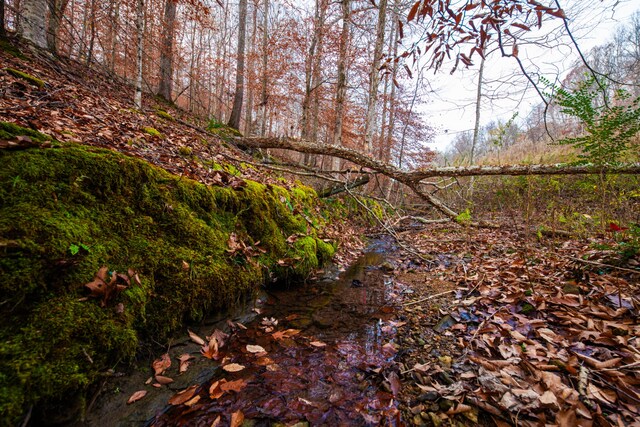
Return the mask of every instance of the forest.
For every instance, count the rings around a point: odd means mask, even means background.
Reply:
[[[640,11],[631,1],[523,0],[318,0],[299,2],[284,0],[4,0],[0,16],[0,426],[317,426],[540,426],[620,426],[638,423],[640,402],[640,293]]]

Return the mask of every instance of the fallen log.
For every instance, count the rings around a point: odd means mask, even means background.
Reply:
[[[360,186],[366,185],[370,180],[369,175],[364,175],[356,180],[345,185],[336,185],[323,190],[317,193],[320,198],[325,198],[344,192],[347,190],[351,190]]]
[[[237,137],[233,139],[239,144],[252,147],[285,149],[305,153],[338,157],[352,162],[360,166],[385,175],[411,188],[416,194],[451,220],[457,222],[458,214],[433,195],[420,189],[419,186],[424,179],[435,177],[499,176],[504,175],[516,176],[531,175],[565,175],[588,174],[640,174],[640,163],[612,165],[574,165],[566,164],[544,165],[469,166],[465,167],[445,167],[423,168],[411,171],[404,171],[394,166],[380,161],[352,149],[333,145],[325,145],[288,137],[267,138],[255,137]],[[492,225],[482,223],[476,224],[469,225]]]

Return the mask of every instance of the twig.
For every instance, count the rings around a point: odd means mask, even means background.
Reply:
[[[455,292],[458,289],[452,289],[454,290],[450,290],[433,295],[414,301],[413,301],[403,304],[404,307],[411,305],[417,304],[437,297],[451,293]]]
[[[579,259],[581,258],[572,257],[568,257],[566,258],[584,263],[603,267],[616,269],[627,272],[636,274],[640,274],[640,271],[612,265],[608,264],[606,264],[594,261]]]

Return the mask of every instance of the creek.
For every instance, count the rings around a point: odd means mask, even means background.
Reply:
[[[172,383],[156,388],[144,384],[150,373],[149,368],[136,370],[132,375],[107,382],[101,395],[88,407],[86,425],[144,426],[193,426],[230,425],[232,414],[245,419],[244,425],[261,426],[284,425],[402,425],[395,398],[400,384],[392,366],[397,349],[394,345],[396,300],[406,290],[385,274],[385,255],[395,249],[390,239],[382,238],[373,241],[365,252],[346,271],[338,272],[334,267],[325,269],[320,278],[304,284],[262,291],[252,300],[218,317],[209,319],[193,331],[204,338],[218,328],[230,334],[216,361],[200,356],[200,346],[192,342],[186,334],[172,343],[169,353],[173,362],[165,374],[173,379]],[[168,400],[178,392],[192,386],[196,398],[188,404],[168,405]],[[186,353],[195,356],[186,372],[178,375],[176,357]],[[124,404],[132,392],[143,389],[149,390],[144,399],[129,405]],[[211,386],[225,382],[236,385],[221,393],[210,393]],[[245,367],[238,372],[227,372],[219,366],[231,363]],[[260,346],[265,352],[248,351],[252,346]]]

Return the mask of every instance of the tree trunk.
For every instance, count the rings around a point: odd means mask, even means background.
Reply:
[[[142,110],[142,95],[143,49],[144,16],[144,0],[137,0],[136,17],[137,43],[137,53],[136,64],[137,72],[135,84],[135,88],[134,105],[138,110]]]
[[[159,84],[158,95],[169,101],[172,101],[173,81],[173,48],[175,33],[175,23],[177,4],[177,0],[166,0],[164,12],[164,28],[160,56],[160,80]]]
[[[0,38],[6,38],[5,21],[5,9],[4,0],[0,3]]]
[[[324,26],[326,19],[326,15],[329,4],[328,0],[320,0],[320,8],[319,25],[317,33],[317,39],[316,54],[313,60],[314,62],[312,68],[312,99],[313,99],[311,115],[311,134],[310,136],[312,141],[317,141],[318,137],[320,98],[321,75],[321,69],[322,57],[324,49],[324,34],[325,36]]]
[[[335,123],[333,137],[333,145],[338,146],[342,146],[342,138],[344,107],[346,96],[347,67],[346,66],[350,27],[350,0],[342,0],[341,4],[343,25],[340,40],[337,76],[337,83],[335,105]]]
[[[469,164],[472,165],[474,164],[474,157],[479,135],[480,127],[481,104],[482,96],[482,82],[485,62],[485,58],[482,56],[479,69],[476,99],[475,120],[473,133],[473,137],[470,155],[470,159]]]
[[[23,0],[22,5],[22,11],[21,18],[19,22],[18,33],[25,39],[29,41],[39,48],[47,48],[46,37],[46,27],[45,27],[47,12],[47,5],[46,0]]]
[[[91,63],[93,56],[94,44],[96,32],[95,30],[96,12],[96,7],[95,0],[91,0],[90,7],[90,15],[89,19],[90,35],[89,44],[87,54],[87,60],[86,62],[89,67]]]
[[[318,136],[318,124],[319,106],[320,98],[318,92],[321,85],[321,64],[324,41],[324,27],[328,2],[325,0],[316,0],[316,9],[314,23],[314,30],[305,72],[305,96],[303,101],[302,124],[302,138],[317,142]],[[305,153],[304,160],[304,164],[309,164],[311,160],[309,154]]]
[[[391,92],[389,98],[389,113],[388,126],[385,144],[386,150],[384,158],[384,161],[391,162],[391,150],[394,143],[393,134],[395,130],[396,108],[396,87],[398,71],[398,62],[392,60],[391,88]],[[398,45],[397,41],[399,36],[399,30],[398,26],[399,18],[397,11],[398,7],[398,0],[396,2],[394,16],[394,25],[392,29],[393,33],[391,58],[397,58],[398,54]]]
[[[56,54],[58,53],[58,35],[63,16],[69,0],[48,0],[49,13],[49,17],[47,33],[47,45],[49,50]]]
[[[251,52],[248,63],[248,70],[247,75],[250,82],[255,81],[255,54],[257,50],[256,46],[257,28],[257,20],[258,2],[257,0],[253,2],[252,19],[251,48]],[[254,84],[248,84],[248,93],[246,113],[244,134],[250,136],[253,132],[253,119],[254,97]]]
[[[111,19],[110,28],[110,34],[111,40],[110,53],[111,63],[109,64],[111,72],[115,72],[116,64],[116,57],[118,37],[118,31],[120,11],[120,0],[112,0],[110,6],[110,15]]]
[[[232,111],[229,120],[228,125],[235,129],[239,129],[240,125],[242,108],[244,91],[244,77],[245,47],[246,26],[247,4],[247,0],[240,0],[239,5],[239,20],[238,37],[237,60],[236,78],[235,85],[235,93]]]
[[[267,111],[268,96],[267,91],[267,77],[268,55],[268,24],[269,0],[264,0],[263,22],[262,55],[262,70],[261,93],[260,111],[261,115],[261,124],[260,135],[264,137],[266,133]]]
[[[377,27],[377,31],[372,64],[370,70],[368,103],[366,115],[365,136],[366,149],[369,154],[373,154],[373,136],[376,126],[376,117],[377,101],[380,69],[380,63],[384,41],[386,22],[386,16],[387,0],[380,0]]]

